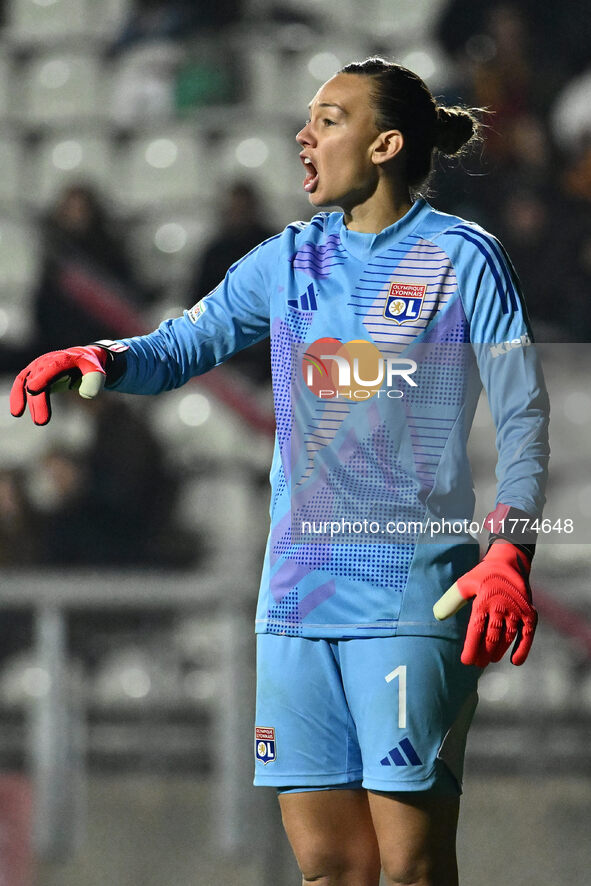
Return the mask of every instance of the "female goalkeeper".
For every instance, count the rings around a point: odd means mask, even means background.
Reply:
[[[478,122],[467,109],[439,107],[424,82],[411,71],[376,58],[342,68],[312,99],[308,119],[296,138],[305,172],[303,187],[314,207],[340,206],[341,212],[319,212],[308,222],[291,224],[233,265],[217,288],[181,317],[166,321],[150,335],[54,352],[36,359],[16,378],[10,408],[17,417],[28,405],[36,424],[50,418],[49,392],[56,381],[79,385],[82,396],[94,396],[101,388],[149,395],[179,386],[270,335],[277,432],[271,475],[271,523],[256,618],[258,641],[255,783],[277,788],[284,824],[306,884],[377,886],[382,870],[386,884],[453,886],[458,882],[455,841],[466,734],[475,708],[477,676],[513,644],[512,661],[521,665],[530,649],[536,622],[528,581],[535,537],[532,522],[542,510],[548,452],[546,399],[517,278],[499,242],[477,225],[436,211],[420,195],[438,152],[453,156],[478,135]],[[471,524],[474,502],[466,442],[482,385],[486,391],[496,427],[498,490],[488,521],[491,544],[481,563]]]

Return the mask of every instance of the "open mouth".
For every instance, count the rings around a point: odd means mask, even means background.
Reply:
[[[303,183],[303,187],[306,192],[311,193],[316,190],[318,184],[319,176],[317,171],[310,159],[306,157],[301,157],[306,170],[306,175]]]

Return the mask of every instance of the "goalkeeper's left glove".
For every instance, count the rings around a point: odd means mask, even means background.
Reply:
[[[511,657],[512,664],[521,665],[526,659],[532,644],[537,622],[537,613],[533,605],[529,580],[531,564],[531,555],[527,550],[508,541],[496,539],[480,563],[458,579],[434,605],[433,610],[436,619],[442,620],[454,614],[471,598],[475,598],[472,609],[461,659],[464,664],[484,667],[490,663],[499,661],[511,644],[515,641]]]

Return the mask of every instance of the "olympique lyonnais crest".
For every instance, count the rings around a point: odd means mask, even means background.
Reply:
[[[427,288],[427,284],[416,284],[404,282],[393,281],[390,286],[384,309],[384,317],[400,325],[414,322],[419,318]]]
[[[275,729],[272,727],[255,727],[255,758],[265,764],[276,760],[276,750]]]

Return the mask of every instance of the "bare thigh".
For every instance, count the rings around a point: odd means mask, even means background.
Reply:
[[[343,789],[280,794],[280,804],[284,827],[302,874],[304,883],[314,883],[328,886],[378,886],[380,875],[380,864],[379,851],[366,791]]]
[[[457,886],[456,836],[459,808],[459,797],[436,795],[424,792],[382,793],[369,791],[368,800],[380,853],[382,867],[388,884],[411,884],[415,886]]]
[[[284,827],[302,873],[304,884],[315,883],[324,886],[378,886],[382,868],[387,886],[457,886],[456,836],[460,797],[441,796],[420,792],[381,793],[362,790],[333,790],[281,794],[280,803]]]

